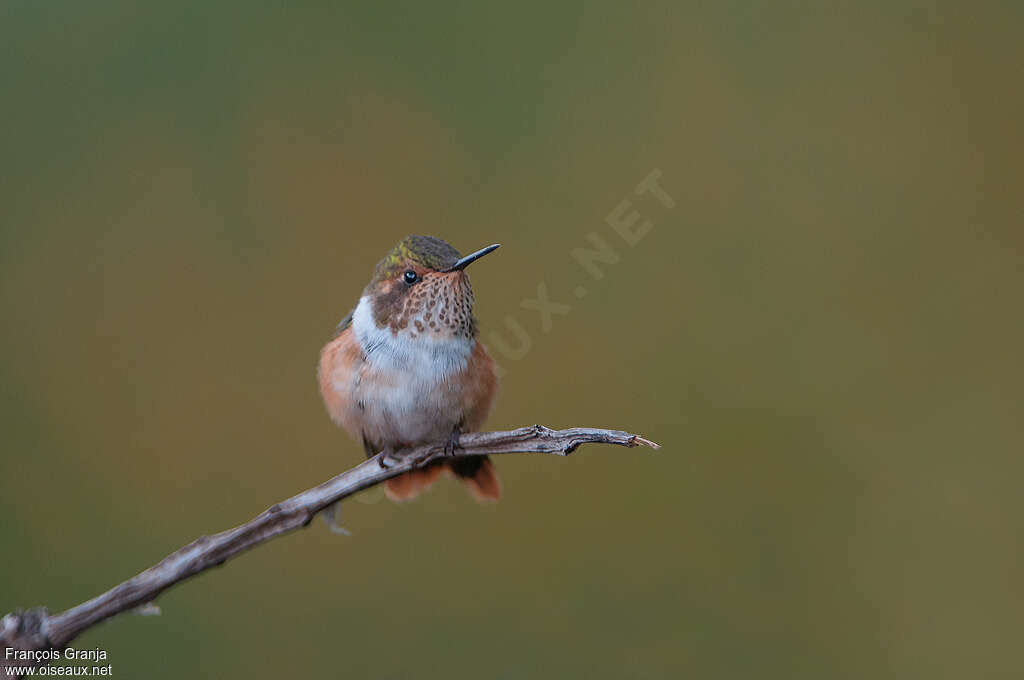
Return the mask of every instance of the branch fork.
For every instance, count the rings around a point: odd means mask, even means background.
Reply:
[[[317,514],[347,497],[411,470],[452,455],[445,452],[445,442],[438,442],[390,454],[385,465],[383,452],[319,485],[272,506],[248,522],[211,536],[203,536],[165,557],[162,561],[94,598],[60,613],[51,615],[44,607],[10,613],[0,619],[0,647],[28,651],[66,648],[73,639],[100,622],[123,612],[133,610],[143,613],[158,611],[151,603],[165,590],[197,574],[220,565],[241,553],[280,535],[308,525]],[[646,446],[657,450],[659,445],[638,435],[622,431],[593,428],[550,429],[539,424],[513,430],[462,434],[455,457],[523,453],[542,453],[567,456],[584,443],[612,444],[627,447]],[[25,661],[8,660],[5,653],[0,655],[0,668],[27,665]]]

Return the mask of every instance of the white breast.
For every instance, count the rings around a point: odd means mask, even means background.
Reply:
[[[359,417],[364,436],[385,445],[439,440],[449,435],[461,417],[461,381],[448,379],[465,369],[475,346],[475,339],[422,333],[413,339],[410,330],[393,331],[390,327],[378,328],[373,317],[371,301],[365,295],[360,301],[353,315],[352,325],[355,336],[364,353],[366,364],[359,377],[347,386],[354,398],[351,403],[363,405]]]
[[[386,372],[394,371],[403,373],[424,386],[443,382],[449,376],[464,370],[475,346],[475,339],[459,336],[440,337],[436,334],[419,333],[415,339],[411,338],[412,330],[404,330],[394,333],[390,327],[378,328],[374,320],[371,300],[363,295],[356,308],[352,321],[354,333],[367,359],[376,369]],[[410,322],[408,329],[414,327]]]

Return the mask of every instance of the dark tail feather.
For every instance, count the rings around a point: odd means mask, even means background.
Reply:
[[[501,495],[500,483],[495,468],[487,456],[474,456],[458,459],[447,464],[456,477],[465,482],[468,491],[479,502],[495,502],[499,500]]]

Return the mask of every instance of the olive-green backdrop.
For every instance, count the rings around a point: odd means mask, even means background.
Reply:
[[[599,425],[639,431],[664,445],[659,452],[590,447],[569,458],[510,456],[497,461],[506,493],[500,505],[480,508],[449,481],[411,505],[395,506],[373,491],[344,505],[350,539],[328,533],[319,521],[164,594],[160,618],[124,616],[93,629],[75,644],[107,651],[115,677],[616,678],[1019,678],[1024,554],[1022,391],[1024,236],[1022,229],[1022,10],[1012,3],[425,3],[59,2],[6,2],[0,12],[0,612],[42,604],[58,611],[99,593],[199,535],[225,529],[359,461],[362,450],[327,420],[313,377],[319,347],[356,299],[377,260],[405,233],[440,235],[464,252],[498,241],[504,248],[472,268],[482,335],[505,372],[491,427]],[[609,249],[590,269],[573,250]],[[545,317],[534,309],[541,295],[559,306]],[[663,193],[635,189],[652,176]]]

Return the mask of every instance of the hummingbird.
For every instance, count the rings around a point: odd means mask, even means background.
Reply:
[[[499,386],[493,361],[478,337],[473,311],[474,297],[466,267],[499,247],[493,244],[463,257],[452,245],[436,237],[411,235],[401,240],[377,265],[354,309],[342,320],[319,355],[318,378],[321,395],[331,419],[363,444],[367,457],[444,440],[446,453],[455,454],[460,433],[479,430],[489,413]],[[386,494],[394,501],[412,500],[446,471],[464,482],[471,495],[479,501],[497,501],[500,496],[500,484],[492,462],[485,455],[440,461],[386,480]]]

